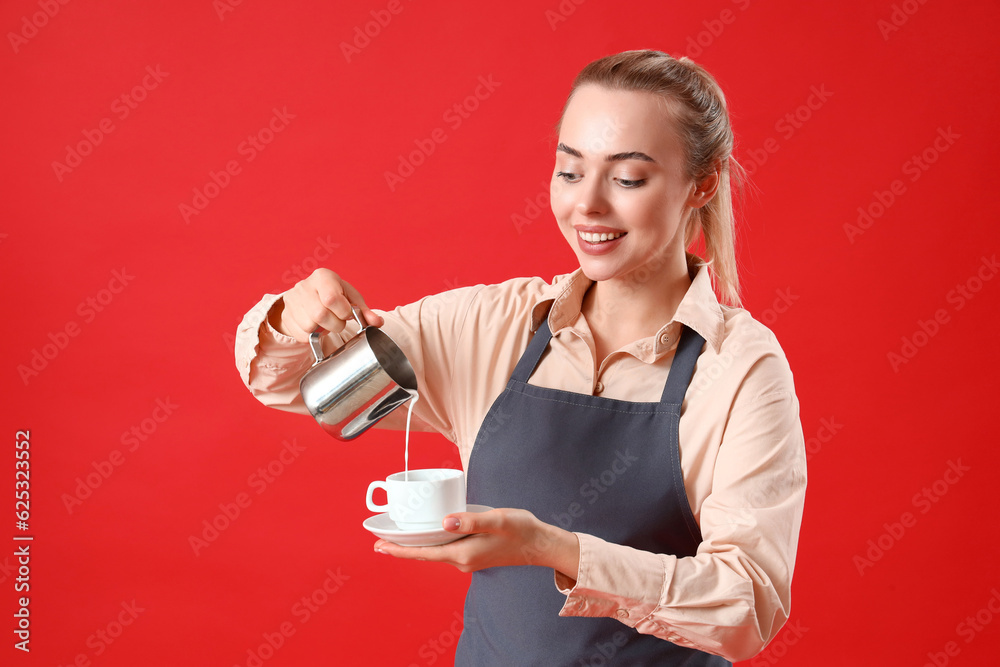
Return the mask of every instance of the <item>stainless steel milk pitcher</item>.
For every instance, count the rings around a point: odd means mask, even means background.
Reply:
[[[376,327],[367,325],[359,308],[352,305],[352,312],[361,329],[360,333],[324,359],[320,333],[313,332],[308,339],[316,361],[300,382],[300,392],[306,406],[317,422],[327,433],[341,440],[352,440],[412,397],[410,392],[417,390],[416,377],[411,365],[401,350],[386,334]]]

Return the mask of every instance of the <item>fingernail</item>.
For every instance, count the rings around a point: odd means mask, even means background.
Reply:
[[[444,520],[444,528],[447,530],[457,530],[460,525],[459,519],[453,517],[449,517]]]

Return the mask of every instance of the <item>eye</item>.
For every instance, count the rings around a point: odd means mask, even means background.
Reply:
[[[623,187],[628,189],[635,188],[642,186],[646,181],[646,179],[637,180],[633,180],[620,178],[615,178],[616,182]]]
[[[570,172],[564,172],[560,171],[556,173],[556,177],[561,179],[568,183],[574,183],[579,181],[582,177],[578,174]]]

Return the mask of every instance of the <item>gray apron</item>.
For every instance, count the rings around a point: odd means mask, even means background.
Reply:
[[[679,419],[681,404],[705,339],[685,326],[659,402],[631,402],[534,386],[527,383],[552,335],[546,320],[534,335],[505,388],[485,417],[470,458],[467,475],[468,503],[526,509],[545,522],[645,551],[693,557],[702,539],[687,500],[679,458]],[[497,666],[673,665],[720,667],[732,665],[723,658],[640,633],[613,618],[559,617],[566,596],[556,589],[551,568],[527,565],[489,568],[474,573],[466,600],[463,631],[457,648],[456,665]]]

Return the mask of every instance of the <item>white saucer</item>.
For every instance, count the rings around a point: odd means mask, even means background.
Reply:
[[[388,513],[382,513],[368,518],[363,523],[363,527],[378,537],[401,546],[433,546],[447,544],[466,536],[462,534],[455,534],[440,528],[421,530],[402,530],[390,519]],[[466,510],[467,512],[480,513],[494,509],[488,506],[469,504]]]

